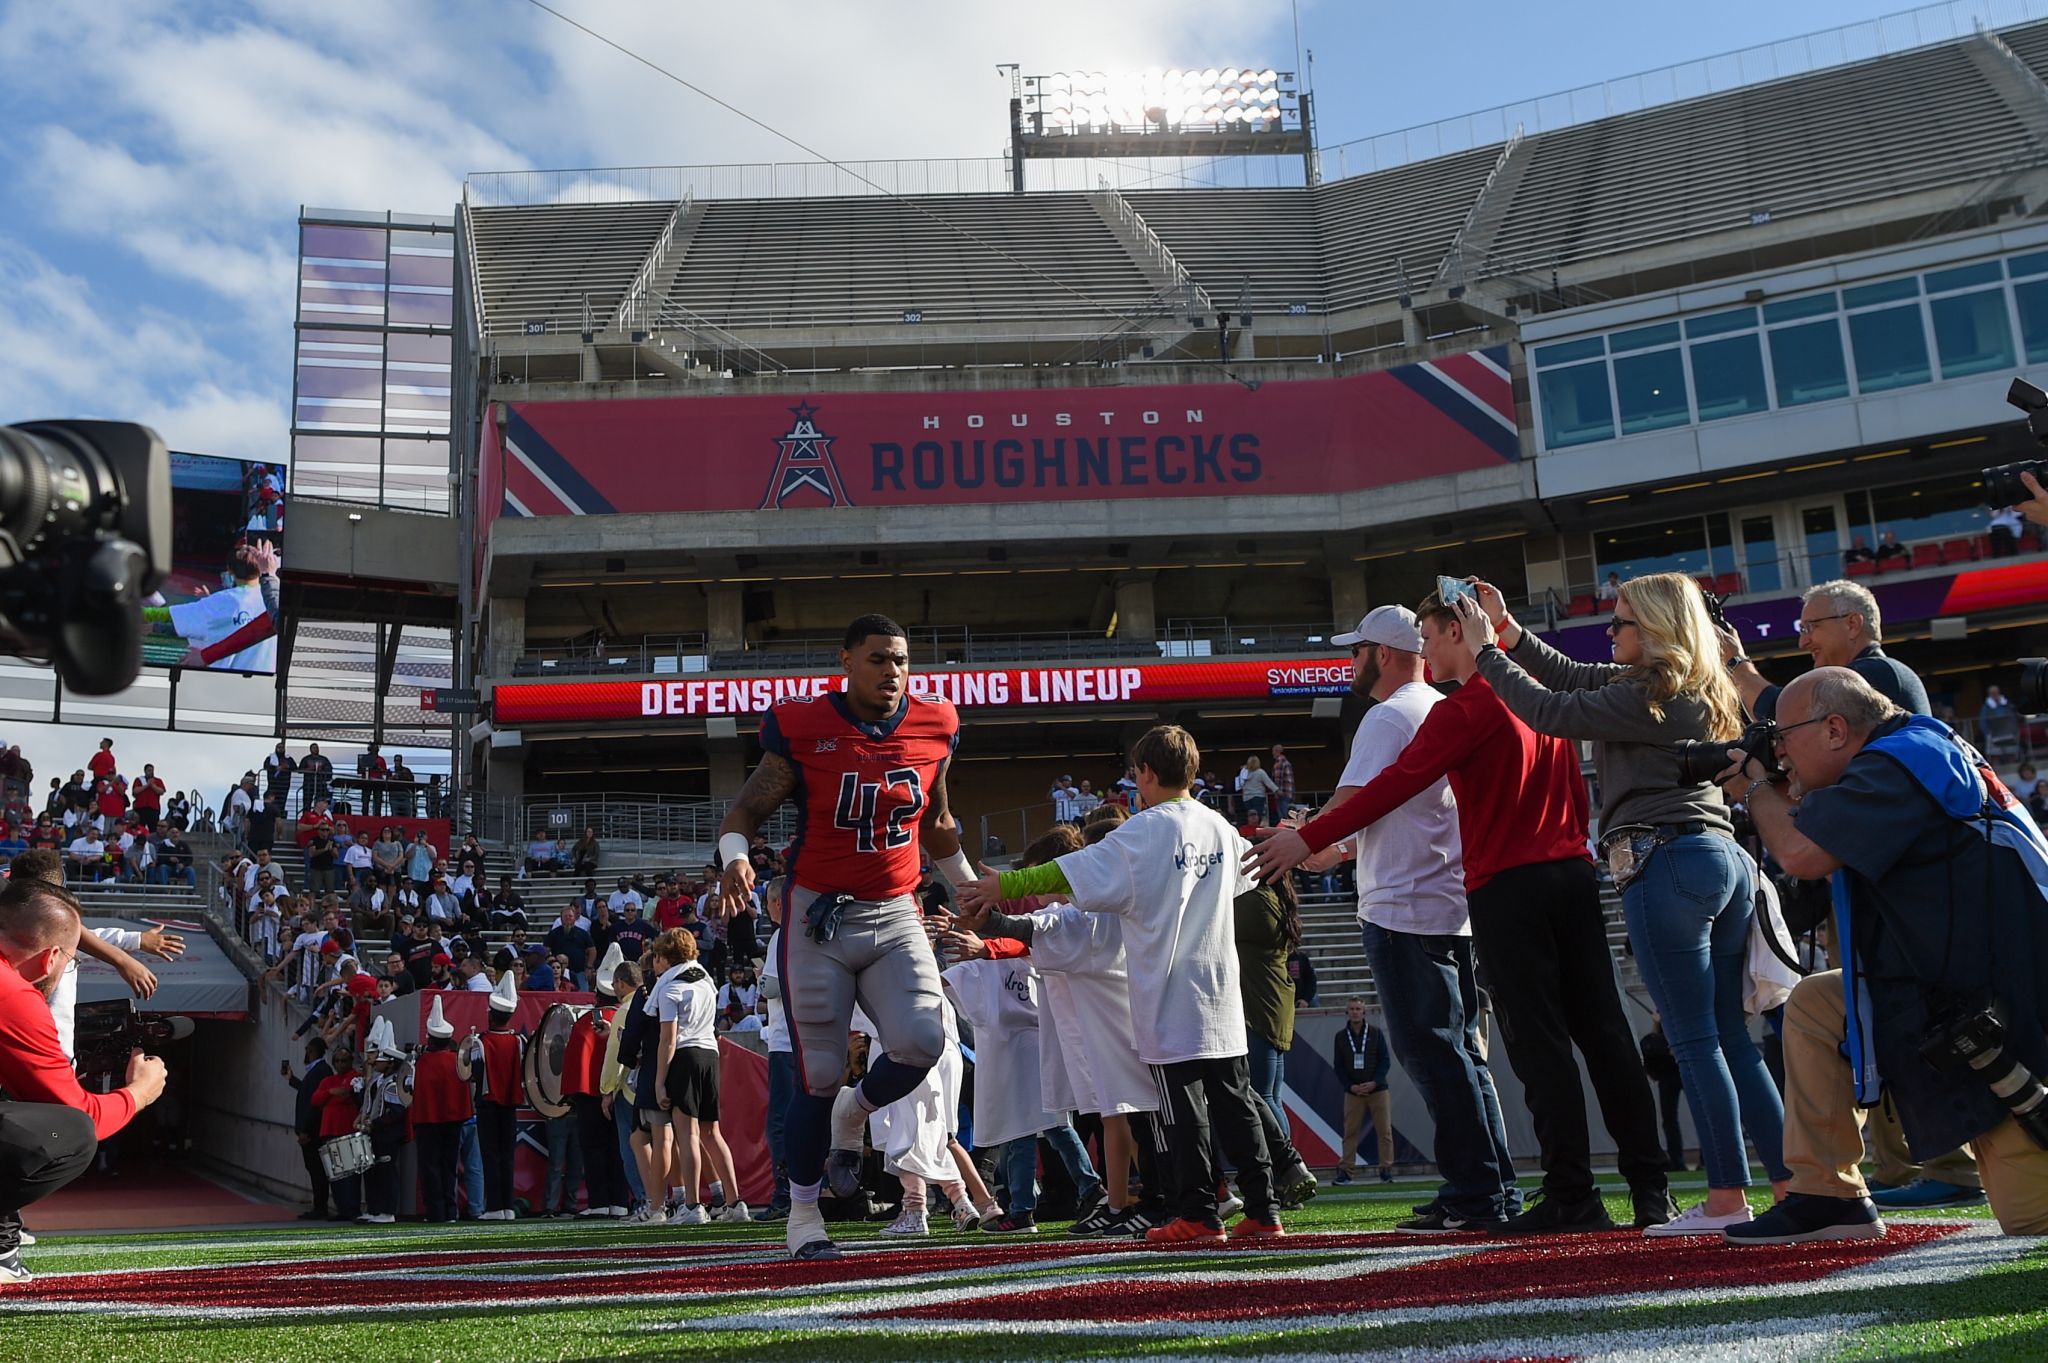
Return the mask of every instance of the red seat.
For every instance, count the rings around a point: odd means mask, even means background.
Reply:
[[[1954,565],[1973,560],[1979,557],[1974,540],[1967,538],[1958,538],[1943,542],[1940,547],[1943,560],[1946,564]]]
[[[2021,535],[2018,546],[2021,553],[2027,553],[2039,552],[2041,545],[2037,531],[2029,529]]]
[[[1991,543],[1990,538],[1988,534],[1978,536],[1974,543],[1974,557],[1978,559],[1985,559],[1991,557]]]
[[[1597,608],[1597,598],[1592,595],[1575,595],[1571,600],[1568,610],[1568,618],[1585,616],[1593,614]]]
[[[1845,570],[1846,576],[1851,578],[1874,575],[1878,570],[1878,566],[1874,561],[1865,560],[1847,563]]]
[[[1909,565],[1909,558],[1895,555],[1887,558],[1880,559],[1877,563],[1877,570],[1879,574],[1905,570]]]
[[[1942,553],[1936,545],[1929,543],[1913,546],[1910,565],[1915,569],[1941,565],[1943,561]]]
[[[1725,597],[1739,594],[1742,589],[1740,573],[1731,571],[1717,576],[1713,582],[1713,590],[1716,595]]]

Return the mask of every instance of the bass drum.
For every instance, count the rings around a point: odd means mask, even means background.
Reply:
[[[590,1010],[588,1005],[570,1005],[556,1003],[546,1009],[525,1050],[523,1080],[528,1103],[544,1118],[564,1116],[570,1109],[563,1095],[562,1082],[568,1039],[577,1019]]]

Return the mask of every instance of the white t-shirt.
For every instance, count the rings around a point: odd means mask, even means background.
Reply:
[[[80,837],[73,840],[68,849],[71,855],[77,857],[99,858],[105,853],[105,845],[98,838]]]
[[[169,607],[171,626],[194,648],[202,648],[225,638],[266,613],[261,588],[254,582],[236,585],[186,603]],[[276,640],[273,635],[221,659],[212,666],[223,669],[259,672],[275,672]]]
[[[1045,1110],[1042,1094],[1038,1034],[1038,978],[1028,959],[1015,958],[1000,960],[969,960],[950,967],[941,978],[960,1015],[975,1028],[976,1079],[974,1101],[974,1130],[976,1145],[989,1147],[1052,1128],[1060,1119]],[[876,1039],[886,1050],[886,1037]]]
[[[631,904],[644,910],[644,902],[642,897],[636,890],[614,891],[608,896],[607,902],[615,921],[619,918],[627,904]],[[581,925],[587,929],[587,922]]]
[[[1462,848],[1456,804],[1446,779],[1441,779],[1354,837],[1360,920],[1388,930],[1419,935],[1470,935],[1462,865]],[[1361,788],[1398,759],[1431,709],[1444,698],[1436,689],[1417,681],[1401,687],[1361,718],[1340,785]]]
[[[321,963],[319,949],[326,939],[326,933],[318,930],[299,934],[293,941],[291,949],[301,953],[299,960],[300,983],[309,990],[318,982]]]
[[[659,1022],[673,1022],[676,1026],[677,1049],[688,1047],[716,1051],[715,1014],[715,991],[707,975],[698,967],[693,981],[682,978],[698,963],[690,962],[663,972],[651,993],[646,1011]]]
[[[1246,1055],[1248,1049],[1234,936],[1234,899],[1254,884],[1239,869],[1244,842],[1220,815],[1190,798],[1163,801],[1132,816],[1098,844],[1057,859],[1072,889],[1072,904],[1081,910],[1123,917],[1134,1038],[1141,1058],[1149,1065]]]
[[[368,847],[360,843],[354,843],[348,847],[343,857],[344,864],[352,868],[366,869],[372,866],[372,857]]]
[[[764,985],[771,980],[778,980],[778,988],[774,996],[765,998],[767,1020],[762,1030],[763,1042],[771,1052],[788,1052],[792,1050],[788,1034],[784,1002],[779,996],[779,983],[778,957],[780,929],[776,929],[767,943],[766,959],[760,971],[760,977]]]

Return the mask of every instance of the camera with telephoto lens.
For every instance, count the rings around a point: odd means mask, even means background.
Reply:
[[[2032,460],[1983,469],[1982,474],[1986,504],[1995,508],[2009,507],[2031,500],[2033,495],[2020,480],[2020,473],[2029,473],[2048,486],[2048,461]],[[2028,430],[2040,444],[2048,445],[2048,392],[2016,376],[2009,386],[2006,400],[2012,406],[2026,412]]]
[[[142,599],[168,576],[171,550],[170,457],[163,440],[151,429],[132,423],[68,420],[0,426],[0,649],[51,660],[65,685],[80,694],[109,694],[131,686],[141,668]]]
[[[78,1003],[75,1010],[74,1047],[77,1071],[82,1078],[109,1076],[115,1086],[125,1083],[130,1056],[137,1049],[157,1055],[170,1043],[190,1036],[195,1028],[191,1019],[181,1016],[143,1016],[130,997]]]
[[[1935,1019],[1921,1047],[1921,1056],[1939,1071],[1952,1074],[1970,1070],[1979,1075],[2036,1145],[2048,1151],[2048,1090],[2019,1060],[2004,1053],[2006,1029],[1995,1011],[1988,1007],[1972,1012],[1951,1012]]]
[[[1777,725],[1769,720],[1753,721],[1734,741],[1686,740],[1676,743],[1681,782],[1688,784],[1710,783],[1733,762],[1732,751],[1739,749],[1763,766],[1766,779],[1775,779],[1784,773],[1776,758]]]
[[[2036,714],[2048,711],[2048,658],[2031,657],[2020,659],[2020,676],[2015,688],[2014,702],[2022,714]]]

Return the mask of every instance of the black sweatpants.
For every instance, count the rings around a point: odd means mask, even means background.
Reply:
[[[1270,1224],[1277,1219],[1269,1151],[1250,1085],[1247,1057],[1241,1056],[1183,1061],[1153,1068],[1167,1104],[1163,1112],[1178,1194],[1177,1215],[1214,1226],[1220,1224],[1217,1190],[1222,1174],[1209,1155],[1211,1123],[1225,1154],[1235,1166],[1248,1217]]]
[[[317,1135],[305,1135],[300,1136],[302,1160],[308,1176],[312,1198],[312,1210],[321,1218],[329,1216],[330,1192],[329,1181],[320,1156],[320,1140]]]
[[[476,1103],[480,1157],[484,1173],[486,1211],[514,1210],[514,1164],[517,1128],[515,1107],[484,1099]]]
[[[393,1116],[381,1119],[373,1124],[368,1134],[376,1161],[364,1175],[365,1210],[374,1215],[397,1215],[399,1199],[398,1162],[407,1134],[407,1118],[401,1109]]]
[[[85,1112],[61,1105],[8,1102],[0,1102],[0,1257],[16,1251],[22,1227],[20,1210],[71,1182],[90,1166],[97,1148],[92,1120]]]
[[[604,1114],[601,1096],[574,1093],[567,1098],[576,1117],[588,1206],[593,1209],[616,1206],[629,1208],[633,1202],[626,1181],[616,1128],[612,1119]],[[726,1192],[729,1202],[740,1198],[737,1188]]]
[[[424,1215],[428,1222],[444,1222],[457,1220],[456,1170],[462,1121],[416,1123],[414,1128],[420,1189]]]
[[[1512,1068],[1521,1079],[1539,1142],[1545,1192],[1562,1202],[1576,1202],[1593,1195],[1589,1124],[1574,1044],[1583,1055],[1603,1119],[1618,1148],[1618,1169],[1633,1189],[1661,1190],[1668,1186],[1654,1100],[1623,1010],[1609,951],[1594,867],[1589,860],[1575,858],[1509,868],[1467,895],[1474,945]]]

